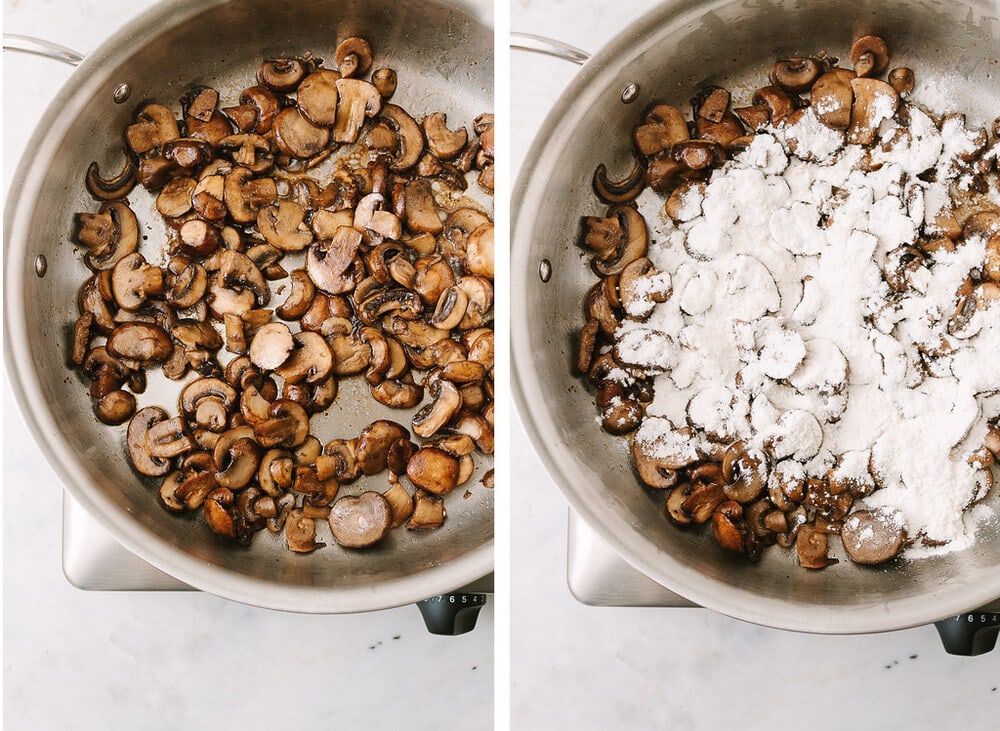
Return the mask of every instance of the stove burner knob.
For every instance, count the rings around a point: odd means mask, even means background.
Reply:
[[[486,602],[486,595],[478,593],[453,593],[432,597],[417,603],[429,632],[438,635],[459,635],[471,631],[475,626],[479,612]]]
[[[994,649],[1000,632],[1000,612],[986,611],[979,610],[940,621],[935,623],[946,652],[953,655],[972,656],[984,654]]]

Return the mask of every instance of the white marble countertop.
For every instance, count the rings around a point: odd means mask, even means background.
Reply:
[[[636,609],[587,607],[576,602],[566,587],[566,502],[547,476],[516,416],[511,440],[512,468],[512,727],[528,729],[783,728],[800,724],[821,728],[993,728],[1000,701],[1000,650],[973,659],[946,655],[932,626],[879,635],[836,637],[797,634],[752,626],[703,609]],[[640,0],[582,4],[573,0],[512,0],[511,30],[545,35],[593,52],[654,4]],[[515,172],[546,113],[577,70],[572,64],[533,54],[511,54],[512,141]]]
[[[3,385],[4,456],[4,634],[3,638],[4,728],[41,730],[330,728],[491,729],[493,712],[493,607],[491,599],[473,632],[456,638],[430,636],[415,606],[359,615],[307,616],[257,609],[200,593],[111,593],[78,591],[67,582],[61,571],[61,488],[28,434],[8,387]],[[106,37],[154,3],[149,0],[4,0],[4,32],[38,36],[83,52],[95,49]],[[7,53],[4,62],[4,194],[29,136],[50,100],[69,77],[72,69],[49,60]],[[292,653],[283,640],[292,637],[309,638]]]

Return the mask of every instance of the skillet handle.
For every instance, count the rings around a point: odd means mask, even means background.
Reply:
[[[583,50],[563,42],[540,35],[516,32],[510,32],[510,49],[543,54],[581,65],[589,59],[590,54]]]
[[[947,654],[965,656],[974,656],[990,652],[994,649],[1000,632],[1000,612],[978,610],[936,622],[935,624]]]
[[[456,592],[449,594],[435,596],[417,603],[429,632],[436,635],[459,635],[471,631],[475,626],[480,609],[485,605],[487,598],[485,594],[479,593]]]
[[[84,59],[83,55],[69,48],[34,37],[24,35],[4,33],[3,38],[3,50],[35,55],[59,61],[75,67]]]

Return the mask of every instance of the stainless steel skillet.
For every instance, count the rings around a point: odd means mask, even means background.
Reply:
[[[889,569],[865,569],[844,563],[818,573],[801,572],[790,557],[774,551],[760,565],[747,565],[712,546],[710,537],[681,532],[665,524],[659,501],[637,486],[623,443],[594,426],[592,398],[570,374],[582,298],[592,278],[575,242],[581,217],[603,210],[590,191],[590,179],[597,164],[606,162],[612,176],[628,173],[631,162],[630,133],[645,106],[658,99],[681,105],[704,84],[717,83],[742,96],[757,86],[776,57],[827,50],[844,55],[857,35],[871,31],[886,36],[897,63],[914,67],[919,78],[947,78],[957,103],[976,122],[990,121],[1000,113],[995,70],[1000,48],[1000,7],[994,2],[714,2],[668,2],[632,25],[589,60],[550,113],[530,152],[512,198],[512,289],[522,294],[511,303],[513,384],[520,414],[545,464],[575,510],[630,563],[660,583],[702,605],[742,619],[780,628],[829,633],[872,632],[918,625],[975,608],[1000,596],[1000,535],[995,528],[984,533],[973,549],[932,560],[904,562]],[[623,103],[622,92],[634,83],[639,88],[631,104]]]
[[[489,15],[484,4],[310,1],[282,4],[254,1],[191,1],[162,4],[121,31],[83,62],[46,113],[12,184],[5,220],[5,347],[12,388],[37,441],[68,491],[128,548],[155,566],[196,587],[250,604],[302,612],[350,612],[401,605],[456,589],[492,571],[492,492],[481,488],[447,502],[449,518],[443,530],[417,535],[400,531],[372,552],[350,552],[331,546],[309,556],[293,556],[282,547],[280,538],[261,534],[248,551],[218,541],[196,521],[179,520],[157,506],[153,484],[137,478],[122,454],[123,431],[105,428],[94,420],[85,385],[66,369],[67,326],[76,315],[76,290],[85,272],[69,241],[73,212],[95,208],[82,186],[82,174],[92,159],[111,169],[120,162],[121,130],[142,100],[177,100],[191,84],[209,84],[230,96],[253,81],[256,65],[263,56],[312,52],[331,57],[338,38],[361,34],[370,39],[379,61],[396,69],[400,84],[395,100],[415,113],[447,112],[449,120],[467,120],[492,109],[493,49]],[[321,437],[350,436],[375,417],[408,421],[409,414],[377,409],[360,384],[346,383],[329,416],[319,424]],[[173,407],[177,387],[152,381],[141,402]],[[134,192],[131,199],[143,225],[151,220],[151,198]],[[132,90],[127,100],[117,105],[112,97],[123,82]],[[44,277],[35,272],[40,256],[46,261]],[[158,232],[147,230],[151,245]]]

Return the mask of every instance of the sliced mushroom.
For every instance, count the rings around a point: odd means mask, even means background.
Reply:
[[[851,61],[854,66],[857,77],[878,76],[889,66],[889,53],[884,40],[877,36],[868,35],[857,39],[852,46],[850,54]]]
[[[408,170],[417,164],[423,154],[425,143],[421,127],[403,108],[393,104],[386,104],[381,112],[380,119],[390,127],[397,135],[397,148],[392,158],[391,167],[394,171],[404,171]]]
[[[891,514],[881,509],[869,511],[864,510],[852,512],[843,522],[840,533],[845,550],[853,562],[870,565],[885,563],[899,554],[906,542],[906,531],[898,515]]]
[[[114,390],[103,396],[99,401],[96,407],[96,415],[101,422],[110,425],[116,425],[124,423],[132,417],[136,409],[136,398],[131,394],[122,390]]]
[[[257,76],[258,80],[261,84],[274,91],[283,93],[295,90],[308,71],[308,65],[300,58],[274,58],[263,61],[258,67]]]
[[[164,144],[180,136],[178,124],[171,111],[162,105],[158,104],[147,104],[139,110],[136,116],[136,121],[126,128],[126,139],[130,149],[137,154],[142,154],[159,148]]]
[[[300,331],[293,336],[294,346],[290,356],[280,365],[274,369],[275,373],[284,379],[288,383],[294,384],[303,381],[310,384],[317,384],[327,380],[333,371],[334,365],[334,359],[333,354],[329,346],[322,336],[314,332]]]
[[[315,295],[315,287],[306,270],[298,269],[290,273],[291,290],[284,303],[276,309],[276,314],[281,318],[287,320],[296,320],[302,318],[309,309]]]
[[[214,476],[219,485],[235,490],[241,489],[250,483],[257,473],[261,457],[260,447],[253,437],[253,430],[249,427],[236,427],[221,434],[213,451],[217,470]]]
[[[224,202],[229,214],[235,222],[244,224],[254,222],[258,212],[261,208],[274,202],[278,198],[276,183],[272,178],[254,178],[251,170],[238,167],[224,177]]]
[[[466,270],[471,274],[483,276],[492,279],[494,275],[494,226],[492,222],[483,225],[472,232],[467,241],[467,253],[465,263]]]
[[[799,527],[795,543],[800,566],[809,569],[820,569],[839,562],[827,556],[828,546],[828,539],[826,534],[819,532],[814,526],[806,524]]]
[[[894,115],[899,104],[899,96],[895,89],[886,82],[876,79],[859,77],[850,81],[854,96],[847,139],[850,144],[871,145],[874,141],[880,125]]]
[[[633,136],[636,148],[641,154],[649,156],[658,154],[669,149],[676,144],[690,139],[690,133],[687,122],[682,112],[675,107],[664,104],[655,105],[645,116],[643,124],[635,129]]]
[[[309,158],[323,151],[329,142],[330,134],[328,129],[314,125],[300,113],[299,108],[288,108],[281,111],[276,117],[273,124],[273,131],[275,143],[281,151],[287,155],[298,158]]]
[[[422,490],[417,490],[414,497],[414,513],[406,525],[407,529],[431,529],[440,527],[444,522],[446,515],[443,499],[437,495],[429,494]]]
[[[251,362],[259,368],[266,370],[273,370],[285,363],[294,347],[293,335],[284,323],[270,323],[258,329],[251,342],[249,353]]]
[[[132,156],[126,155],[126,160],[122,169],[118,174],[106,179],[101,177],[99,164],[94,160],[88,168],[85,181],[88,192],[96,199],[101,201],[118,200],[125,197],[137,183],[137,166]]]
[[[674,487],[678,480],[678,472],[666,465],[673,464],[672,460],[660,458],[651,454],[643,446],[642,442],[633,438],[631,442],[631,452],[636,470],[643,483],[650,487],[657,489],[664,489]]]
[[[405,223],[408,230],[414,233],[428,233],[436,235],[443,231],[443,223],[438,212],[431,185],[426,179],[419,178],[406,184],[405,211]]]
[[[338,94],[336,83],[341,77],[340,73],[327,69],[318,69],[305,78],[298,87],[296,98],[296,102],[300,111],[305,118],[314,125],[321,127],[333,127],[336,121]]]
[[[373,545],[383,539],[393,523],[392,509],[387,499],[377,492],[367,491],[357,496],[346,496],[339,499],[332,507],[329,518],[329,523],[334,539],[341,545],[348,548],[363,548]]]
[[[125,203],[118,201],[108,201],[101,206],[97,214],[77,213],[74,240],[88,248],[89,252],[86,257],[87,266],[96,271],[112,269],[118,261],[136,251],[138,244],[138,224],[135,215]]]
[[[388,450],[398,439],[409,439],[409,433],[407,429],[396,422],[385,420],[377,420],[364,428],[359,435],[355,451],[355,457],[361,472],[367,475],[376,474],[386,469]]]
[[[335,121],[332,131],[332,140],[342,143],[351,143],[356,142],[365,119],[373,117],[382,109],[382,99],[377,89],[370,82],[349,78],[342,78],[335,81],[338,97]]]
[[[306,269],[314,284],[321,290],[330,294],[340,294],[350,291],[355,286],[355,279],[348,274],[363,239],[362,233],[350,226],[340,226],[332,238],[315,241],[308,249],[306,259]]]
[[[154,456],[150,453],[147,438],[149,429],[156,424],[168,418],[166,412],[159,407],[151,406],[142,409],[135,413],[130,420],[126,435],[126,441],[132,465],[143,475],[152,476],[161,476],[166,474],[170,471],[171,463],[169,459],[162,459]]]
[[[140,322],[128,322],[120,325],[108,336],[107,349],[109,353],[117,357],[136,361],[142,363],[162,362],[168,358],[174,350],[169,335],[161,328],[152,324]]]
[[[301,509],[292,509],[284,520],[286,544],[291,551],[299,553],[308,553],[326,545],[316,541],[316,527],[314,519],[306,517]]]
[[[425,447],[421,448],[412,456],[407,464],[406,474],[416,486],[437,495],[444,495],[451,491],[457,484],[459,472],[459,459],[436,447]]]
[[[913,71],[905,67],[900,67],[892,70],[888,75],[888,82],[900,96],[911,93],[915,86],[915,80]]]
[[[339,71],[344,77],[359,76],[363,74],[370,68],[372,61],[372,51],[367,41],[359,37],[349,37],[339,43],[335,53],[335,61]]]
[[[223,288],[250,291],[259,307],[267,304],[271,295],[270,289],[260,270],[252,260],[244,254],[237,251],[227,249],[221,253],[217,275],[217,282]]]
[[[595,193],[602,201],[611,204],[626,203],[635,199],[642,191],[647,183],[647,164],[642,160],[636,158],[631,172],[620,180],[610,180],[605,164],[599,164],[596,169],[592,181],[592,186]]]
[[[379,92],[383,99],[388,99],[394,94],[397,87],[397,76],[395,71],[390,68],[379,68],[372,72],[372,82]]]
[[[431,384],[428,390],[433,401],[422,408],[413,416],[412,423],[414,432],[421,437],[428,438],[434,435],[444,427],[460,409],[462,405],[462,397],[455,385],[445,379],[438,379]]]
[[[246,127],[244,131],[252,130],[258,134],[263,135],[267,134],[272,128],[274,119],[281,109],[281,105],[274,93],[265,86],[254,86],[242,91],[239,104],[251,107],[256,111],[254,124]]]
[[[218,147],[220,152],[230,156],[235,165],[248,169],[255,173],[261,173],[267,170],[275,162],[268,139],[258,134],[241,133],[227,136],[220,141]]]
[[[257,229],[267,242],[283,252],[291,252],[303,250],[313,241],[312,233],[309,227],[305,222],[305,210],[295,202],[287,200],[281,200],[276,203],[261,209],[257,216]]]
[[[457,156],[468,142],[468,133],[464,127],[452,132],[447,126],[445,113],[437,112],[424,118],[422,125],[429,149],[439,160],[449,160]]]
[[[391,515],[391,527],[398,527],[408,520],[414,511],[414,500],[399,481],[393,481],[390,488],[383,496],[389,504]]]
[[[116,303],[122,308],[132,311],[139,309],[146,301],[147,297],[156,296],[162,294],[164,289],[164,282],[163,271],[158,267],[149,265],[141,253],[135,252],[120,259],[113,269],[112,278],[112,290]]]
[[[813,86],[810,94],[811,106],[818,119],[826,126],[838,130],[846,130],[850,125],[852,108],[854,96],[852,81],[855,77],[854,72],[845,69],[835,68],[820,77]]]
[[[773,64],[770,73],[771,82],[789,92],[798,94],[808,91],[819,77],[825,70],[824,65],[818,60],[814,58],[795,58],[781,59]]]

